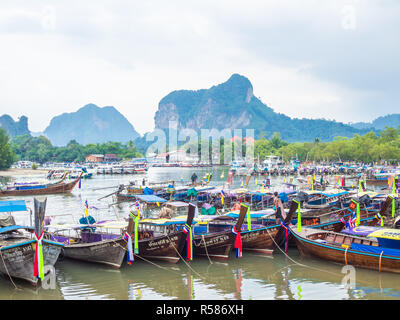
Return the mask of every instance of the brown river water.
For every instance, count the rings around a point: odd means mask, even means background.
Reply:
[[[342,265],[316,259],[301,257],[296,248],[290,248],[287,254],[278,252],[272,256],[263,256],[258,254],[243,252],[243,257],[238,260],[232,252],[230,259],[225,262],[211,262],[206,258],[194,258],[189,267],[184,261],[173,264],[155,262],[151,263],[136,259],[130,267],[125,262],[119,271],[98,265],[64,259],[55,265],[56,279],[54,288],[33,287],[22,282],[15,282],[16,287],[6,276],[0,276],[0,299],[59,300],[111,299],[116,300],[245,300],[306,300],[321,299],[325,300],[392,299],[400,299],[400,286],[399,275],[356,268],[354,274],[356,282],[351,282],[346,278],[349,273]],[[201,178],[207,172],[214,172],[211,184],[219,185],[227,179],[228,168],[150,168],[146,175],[96,175],[91,179],[83,180],[81,190],[77,186],[70,195],[47,195],[46,215],[55,216],[55,221],[76,222],[82,215],[86,198],[90,206],[94,206],[99,209],[89,212],[97,220],[122,218],[127,216],[129,203],[112,205],[115,200],[111,196],[101,200],[98,199],[114,191],[113,187],[146,177],[152,182],[183,179],[187,183],[194,171]],[[13,213],[17,223],[29,223],[29,215],[24,213]],[[283,177],[271,178],[273,186],[281,187]],[[28,207],[33,208],[33,197],[24,197]],[[255,188],[255,178],[251,177],[249,188]],[[239,187],[241,179],[236,177],[233,185]],[[44,180],[43,176],[37,176],[37,180]],[[17,198],[4,198],[0,200],[11,200]],[[223,169],[225,178],[220,178]]]

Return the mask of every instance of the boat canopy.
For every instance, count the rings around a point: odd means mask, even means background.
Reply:
[[[328,197],[334,197],[349,194],[349,192],[344,190],[336,189],[332,189],[330,190],[321,191],[317,190],[310,191],[306,190],[302,191],[310,195],[319,194]]]
[[[368,235],[368,237],[372,237],[379,238],[396,240],[400,240],[400,230],[397,229],[381,228],[380,229],[373,232]]]
[[[181,217],[184,219],[163,219],[165,218],[157,219],[150,219],[152,218],[140,220],[140,224],[149,224],[161,226],[174,225],[181,225],[186,223],[186,217]]]
[[[188,207],[189,205],[189,203],[181,201],[174,201],[166,203],[166,206],[177,208]]]
[[[142,202],[153,203],[157,203],[155,202],[164,203],[168,201],[160,197],[153,195],[136,195],[135,197],[139,200],[144,201]]]
[[[32,227],[16,225],[10,225],[12,226],[8,226],[6,227],[0,228],[0,234],[3,233],[4,233],[20,229],[33,230],[35,229]]]
[[[27,211],[25,200],[16,200],[12,201],[0,201],[0,212],[10,212]]]

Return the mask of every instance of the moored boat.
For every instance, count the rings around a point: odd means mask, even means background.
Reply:
[[[24,200],[18,201],[0,201],[0,211],[2,214],[0,220],[0,254],[2,262],[0,265],[0,272],[7,277],[24,280],[36,286],[43,278],[45,270],[40,267],[40,259],[43,263],[43,268],[54,266],[62,249],[63,245],[44,238],[39,227],[34,227],[15,225],[14,219],[10,212],[27,211],[26,205]],[[35,198],[35,225],[40,226],[42,220],[38,218],[37,201]]]
[[[376,231],[371,233],[366,237],[360,237],[360,236],[308,228],[304,227],[299,231],[291,227],[291,232],[294,236],[298,248],[301,254],[305,256],[311,256],[338,263],[347,265],[380,271],[384,271],[400,273],[400,235],[399,230],[393,229],[385,229]],[[390,245],[381,240],[391,239],[394,243]]]
[[[60,181],[56,183],[50,184],[31,184],[10,186],[0,190],[0,196],[22,196],[43,195],[54,194],[67,193],[71,193],[73,189],[78,183],[81,178],[82,172],[81,175],[76,179],[70,182],[65,182],[65,177]]]

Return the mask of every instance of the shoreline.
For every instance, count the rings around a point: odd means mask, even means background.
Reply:
[[[0,170],[0,177],[9,178],[15,177],[28,176],[44,175],[49,171],[47,170],[39,169],[33,170],[33,169],[13,168],[9,168],[11,169],[4,170]]]

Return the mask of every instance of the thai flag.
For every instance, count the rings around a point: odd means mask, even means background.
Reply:
[[[88,209],[89,208],[87,198],[85,201],[85,208]]]
[[[222,191],[222,188],[220,192],[222,197],[225,197],[225,194],[223,190]]]
[[[350,226],[350,228],[354,228],[355,226],[355,224],[357,220],[357,216],[355,212],[354,212],[349,222]]]
[[[350,225],[348,221],[347,222],[343,216],[340,220],[345,226],[345,228],[350,228]]]

